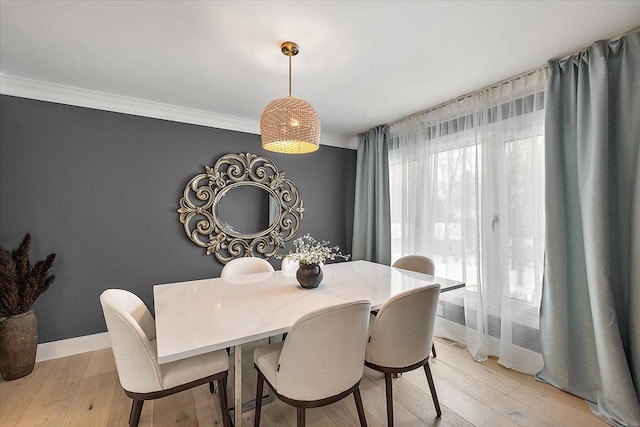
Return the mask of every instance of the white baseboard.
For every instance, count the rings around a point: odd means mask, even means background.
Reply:
[[[72,355],[101,349],[111,347],[110,338],[108,332],[101,333],[44,343],[38,345],[36,355],[36,362],[48,360]]]

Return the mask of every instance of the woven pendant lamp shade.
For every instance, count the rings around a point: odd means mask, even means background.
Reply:
[[[320,121],[313,107],[307,101],[291,96],[291,58],[299,53],[299,46],[294,42],[288,41],[281,44],[281,52],[289,58],[289,96],[285,98],[279,98],[269,103],[263,111],[260,122],[260,130],[263,149],[274,152],[289,154],[304,154],[317,151],[319,147],[320,133]]]
[[[287,97],[274,100],[267,105],[261,117],[260,124],[260,130],[262,141],[262,147],[266,150],[280,153],[293,154],[302,154],[314,152],[319,149],[320,131],[320,121],[314,109],[308,102],[296,97]]]

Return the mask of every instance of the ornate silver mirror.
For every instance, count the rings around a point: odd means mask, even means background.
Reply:
[[[197,175],[189,181],[180,200],[179,218],[189,239],[199,246],[205,248],[207,255],[213,254],[220,262],[225,263],[237,257],[248,256],[260,256],[267,258],[274,256],[280,248],[284,247],[284,242],[293,238],[298,231],[304,210],[298,189],[269,158],[250,153],[228,154],[220,158],[213,167],[205,166],[205,173]]]

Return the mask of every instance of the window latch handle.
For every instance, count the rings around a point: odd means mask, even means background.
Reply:
[[[496,230],[495,229],[495,224],[499,222],[499,217],[500,216],[496,215],[493,217],[492,224],[492,231]]]

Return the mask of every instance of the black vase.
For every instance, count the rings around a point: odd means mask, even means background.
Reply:
[[[296,277],[302,288],[309,289],[317,288],[321,282],[323,278],[323,273],[321,267],[317,264],[305,264],[300,261],[299,267],[296,273]]]

